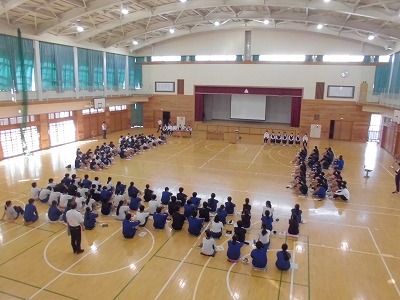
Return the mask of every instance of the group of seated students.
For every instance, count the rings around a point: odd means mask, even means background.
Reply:
[[[99,215],[113,217],[117,220],[122,221],[122,235],[126,238],[133,238],[138,228],[146,226],[150,215],[153,220],[153,227],[157,230],[164,229],[168,220],[172,220],[171,228],[176,231],[181,231],[185,222],[188,221],[188,231],[190,235],[199,236],[205,231],[205,236],[200,246],[202,255],[214,256],[216,252],[216,244],[215,239],[221,239],[226,224],[233,225],[233,230],[227,230],[227,233],[232,234],[232,240],[228,241],[227,259],[231,262],[237,262],[241,257],[240,250],[244,244],[250,245],[246,240],[247,231],[251,226],[251,208],[250,200],[246,198],[238,221],[234,224],[233,220],[228,221],[226,217],[235,215],[236,206],[229,196],[222,205],[213,192],[208,200],[204,201],[194,191],[190,197],[184,193],[184,188],[180,186],[178,194],[173,195],[166,186],[159,200],[148,183],[143,191],[139,190],[132,181],[128,187],[119,181],[114,185],[110,176],[104,186],[96,176],[92,181],[87,174],[82,179],[73,174],[67,173],[59,183],[55,183],[53,178],[49,179],[47,185],[43,188],[39,188],[36,182],[32,182],[31,197],[23,210],[20,206],[13,206],[11,201],[7,201],[2,220],[6,215],[9,220],[14,220],[23,215],[26,226],[38,221],[39,217],[34,201],[49,204],[47,216],[50,222],[63,222],[67,223],[66,214],[72,207],[84,214],[84,227],[89,230],[94,229]],[[274,210],[270,201],[266,201],[262,214],[261,220],[262,224],[258,235],[258,239],[254,241],[255,248],[251,253],[253,268],[265,270],[267,265],[267,253],[270,243],[270,235],[273,230],[273,216]],[[290,268],[290,256],[287,245],[283,243],[282,250],[278,252],[276,266],[281,270],[286,270]],[[301,211],[297,205],[292,211],[292,219],[295,215],[295,221],[289,220],[289,234],[298,234],[298,225],[301,221]],[[297,227],[297,233],[291,229]],[[142,201],[146,203],[146,208]],[[100,210],[99,214],[95,211]]]
[[[173,132],[178,131],[187,131],[191,133],[192,132],[192,128],[188,125],[173,125],[170,123],[166,124],[164,124],[161,129],[163,134],[168,135],[172,135]]]
[[[342,179],[342,171],[344,167],[344,162],[342,154],[336,160],[331,147],[326,148],[322,155],[319,154],[319,150],[317,146],[313,148],[309,156],[307,158],[307,147],[303,146],[303,148],[296,154],[295,158],[292,162],[296,165],[296,168],[292,174],[293,175],[293,179],[287,187],[289,188],[293,188],[294,193],[302,197],[308,196],[309,188],[312,190],[312,194],[317,200],[322,201],[328,196],[335,199],[339,198],[345,201],[350,200],[350,194],[347,188],[347,182]],[[323,171],[328,169],[333,169],[332,173]],[[308,186],[307,179],[310,181]]]
[[[88,149],[84,154],[79,147],[76,152],[76,156],[74,164],[74,169],[89,169],[95,171],[101,170],[110,166],[114,163],[114,157],[118,154],[118,150],[112,141],[108,145],[104,142],[101,146],[96,146],[95,150]]]
[[[149,135],[139,134],[133,136],[128,133],[126,136],[121,135],[119,139],[119,147],[118,151],[120,158],[125,159],[129,159],[138,154],[140,154],[144,151],[154,148],[158,146],[166,143],[166,136],[162,134],[161,136],[157,137],[153,135]]]

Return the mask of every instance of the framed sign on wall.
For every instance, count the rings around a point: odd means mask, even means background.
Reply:
[[[328,85],[327,96],[327,97],[336,98],[354,98],[354,94],[355,88],[354,86],[344,86],[332,85]]]
[[[175,82],[155,82],[155,92],[175,92]]]

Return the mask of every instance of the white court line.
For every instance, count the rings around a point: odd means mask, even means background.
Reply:
[[[192,145],[187,147],[171,156],[168,158],[166,159],[171,159],[171,158],[176,156],[190,148],[195,146],[204,141],[204,140],[205,139],[201,140],[198,142]],[[188,144],[185,145],[191,144],[190,143],[192,142],[192,138]]]
[[[294,272],[295,272],[294,268],[291,268],[291,272],[290,287],[290,300],[294,299],[293,298],[293,294],[294,278]],[[296,247],[297,242],[294,242],[293,257],[293,263],[295,263],[295,259]]]
[[[202,168],[208,163],[220,154],[230,146],[232,144],[229,144],[225,147],[215,155],[206,162],[201,166],[198,168]]]
[[[394,178],[396,177],[392,174],[393,173],[389,171],[386,167],[382,165],[382,163],[379,164]]]
[[[261,152],[264,148],[264,145],[263,145],[258,152],[254,158],[251,163],[248,167],[247,169],[249,169],[255,161]]]
[[[17,237],[3,244],[1,244],[1,246],[5,246],[10,243],[20,238],[37,229],[44,225],[48,224],[50,222],[46,222],[42,224],[24,233],[25,234],[20,235]]]
[[[79,263],[82,260],[92,252],[89,251],[79,259],[69,267],[62,272],[45,285],[35,293],[27,299],[32,299],[54,282],[63,275],[69,270]],[[117,233],[121,231],[120,227],[119,229],[99,244],[97,247],[98,248],[104,243],[112,237]]]
[[[287,166],[289,165],[284,164],[277,160],[272,157],[270,153],[271,151],[272,150],[279,147],[280,146],[276,146],[274,147],[273,147],[267,151],[267,153],[269,157],[280,165],[287,167],[293,167],[293,165]]]
[[[1,231],[1,228],[0,230],[0,234],[3,234],[14,230],[20,227],[25,226],[24,223],[20,224],[13,222],[18,225],[10,229],[5,231]],[[1,225],[8,223],[12,223],[10,222],[11,220],[8,221],[3,223],[0,223],[0,225]],[[46,214],[46,212],[42,212],[44,213],[39,214],[39,216],[44,215],[42,214]],[[22,218],[23,220],[23,215]]]
[[[398,296],[400,296],[400,292],[399,287],[398,287],[396,282],[389,268],[386,263],[385,259],[384,259],[379,247],[370,229],[368,228],[367,228],[370,235],[377,250],[385,267],[388,274],[392,282],[391,282],[395,288],[397,292]]]

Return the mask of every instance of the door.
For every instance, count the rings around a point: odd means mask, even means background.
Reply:
[[[334,124],[334,128],[333,139],[337,140],[350,141],[352,136],[352,130],[353,122],[349,121],[337,120],[335,120]]]
[[[310,133],[310,137],[313,138],[320,138],[321,134],[321,125],[319,124],[311,124]]]
[[[343,123],[339,120],[335,120],[334,127],[333,139],[338,140],[340,140],[341,124]]]

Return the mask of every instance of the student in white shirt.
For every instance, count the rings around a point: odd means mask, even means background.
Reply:
[[[75,201],[77,204],[77,208],[75,208],[79,211],[83,210],[85,208],[86,202],[86,197],[84,197],[78,192],[77,191]]]
[[[93,183],[92,181],[92,185],[96,185],[96,189],[97,189],[102,186],[101,182],[100,182],[98,177],[95,177]]]
[[[267,130],[264,134],[264,143],[267,144],[268,144],[269,134]]]
[[[348,201],[350,198],[350,193],[346,186],[347,185],[343,185],[341,189],[337,190],[333,196],[333,198],[340,198],[345,201]]]
[[[80,183],[80,185],[77,190],[77,193],[80,193],[81,196],[86,196],[86,193],[88,193],[89,189],[84,187],[83,183]]]
[[[303,146],[307,147],[308,145],[308,138],[307,134],[305,134],[302,139],[303,143]]]
[[[151,201],[148,202],[148,211],[150,215],[153,215],[156,211],[157,207],[161,206],[161,201],[160,201],[155,198],[157,197],[154,193],[151,197]]]
[[[120,195],[120,191],[117,191],[114,197],[113,202],[114,207],[117,207],[120,202],[120,201],[124,201],[125,200],[125,196],[121,194]]]
[[[60,200],[61,193],[57,191],[52,191],[50,194],[48,201],[49,205],[51,205],[52,201],[55,201],[53,200],[57,201],[58,204],[59,202],[59,198]]]
[[[221,238],[222,234],[223,227],[223,223],[220,220],[219,216],[217,214],[214,218],[214,219],[211,224],[211,229],[210,227],[211,235],[212,237],[217,239]]]
[[[32,186],[31,193],[31,198],[35,199],[33,200],[38,200],[39,198],[39,194],[41,190],[41,188],[37,187],[37,183],[35,182],[34,182],[30,185]]]
[[[97,209],[97,202],[89,195],[87,199],[86,200],[85,205],[83,209],[84,209],[85,211],[88,206],[91,210],[92,211]]]
[[[119,221],[123,221],[125,218],[127,213],[129,213],[129,207],[126,200],[120,200],[119,203],[116,208],[116,212],[115,219]]]
[[[74,197],[65,193],[60,196],[59,206],[63,208],[66,208],[68,203],[68,202]]]
[[[49,178],[48,181],[48,183],[46,187],[51,187],[52,191],[56,185],[54,182],[54,179],[53,178]]]
[[[112,178],[110,177],[109,176],[106,184],[107,190],[113,190],[114,188],[114,186],[112,182]]]
[[[136,220],[140,222],[139,226],[142,227],[144,227],[146,225],[149,215],[149,213],[147,212],[145,212],[145,207],[142,205],[140,205],[139,210],[136,214]]]
[[[274,208],[272,206],[271,201],[267,200],[266,203],[266,204],[267,205],[263,206],[263,210],[262,215],[265,216],[265,211],[267,211],[267,210],[271,213],[268,215],[272,218],[273,218]]]
[[[270,243],[270,230],[267,229],[267,224],[263,223],[262,226],[262,230],[260,232],[258,237],[258,241],[261,241],[265,248],[266,247],[268,250]]]
[[[215,241],[212,237],[211,231],[207,229],[206,233],[206,237],[203,238],[203,241],[201,245],[201,254],[207,256],[215,256],[216,250],[216,245]]]
[[[38,200],[39,198],[40,202],[44,203],[48,202],[51,192],[51,187],[48,187],[43,189],[39,192]]]

